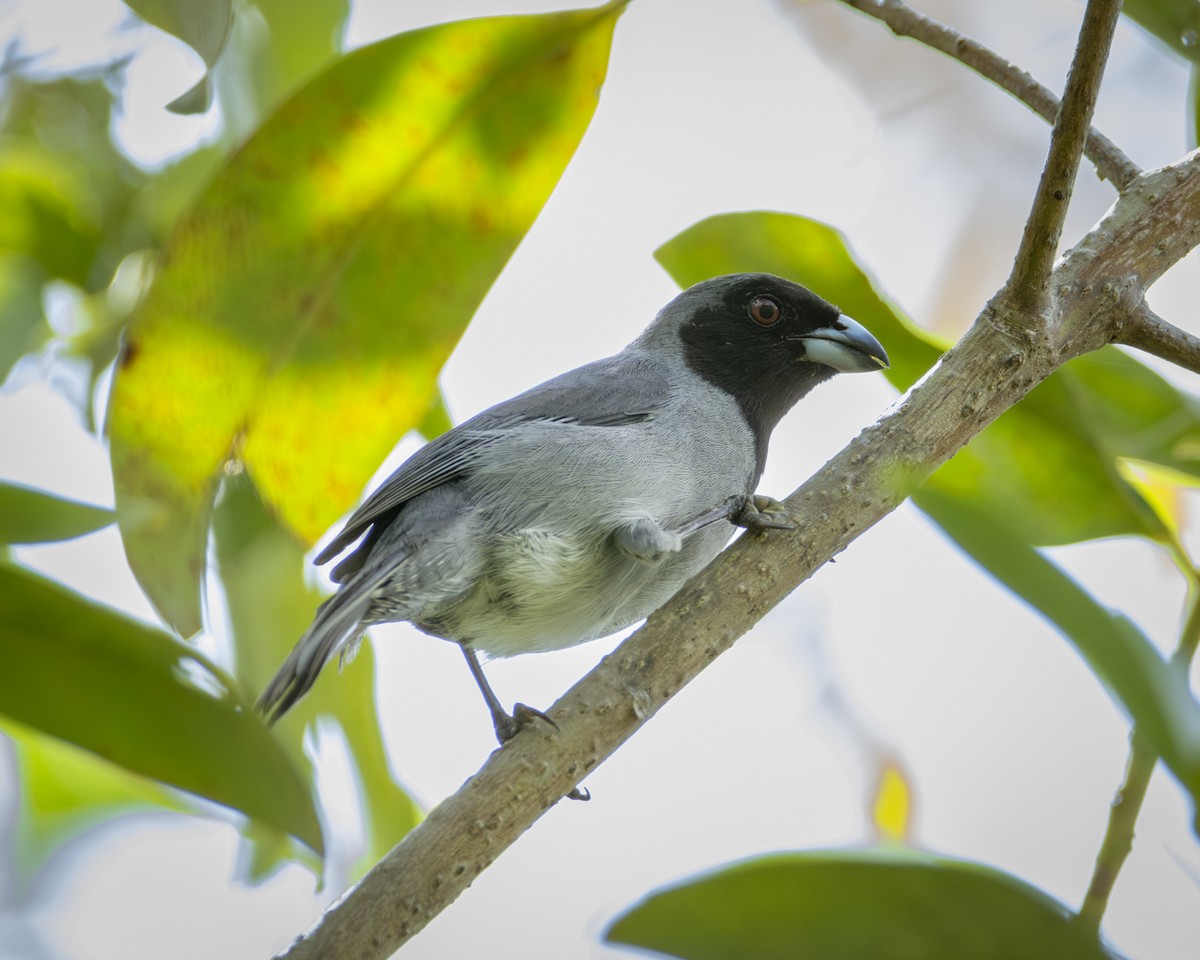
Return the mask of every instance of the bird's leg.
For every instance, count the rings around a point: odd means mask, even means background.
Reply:
[[[797,526],[782,503],[769,497],[760,495],[738,495],[730,498],[722,504],[698,514],[677,528],[675,532],[684,537],[719,520],[727,520],[734,525],[752,530],[778,529],[793,530]]]
[[[558,724],[545,713],[522,703],[516,703],[511,716],[503,707],[492,689],[484,674],[476,652],[465,644],[459,644],[469,668],[483,696],[491,714],[498,742],[502,746],[536,718],[548,722],[557,732]],[[566,795],[568,799],[583,801],[590,800],[590,794],[587,789],[576,786]]]
[[[495,731],[499,744],[503,745],[537,717],[558,728],[552,719],[542,712],[522,703],[515,704],[511,715],[503,707],[488,682],[474,650],[465,644],[460,645],[472,674],[491,714]]]

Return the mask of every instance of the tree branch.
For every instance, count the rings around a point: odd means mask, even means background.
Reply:
[[[1194,373],[1200,373],[1200,339],[1162,319],[1143,302],[1120,332],[1115,341],[1141,350],[1166,360]]]
[[[1054,123],[1061,103],[1056,95],[1028,73],[977,41],[911,8],[901,0],[840,0],[845,4],[885,24],[895,35],[913,39],[958,61],[1007,92],[1049,123]],[[1109,180],[1120,193],[1143,171],[1104,134],[1093,127],[1088,130],[1084,151],[1101,178]]]
[[[1121,0],[1088,0],[1063,99],[1052,130],[1049,152],[1006,290],[1027,311],[1047,303],[1047,284],[1051,274],[1081,157],[1120,10]]]
[[[994,300],[965,336],[888,416],[866,430],[785,501],[799,523],[796,534],[743,535],[550,708],[557,730],[543,724],[527,728],[494,754],[456,794],[446,799],[281,957],[367,960],[389,956],[459,895],[500,853],[623,743],[684,686],[802,582],[893,509],[923,479],[1072,355],[1108,343],[1126,311],[1120,299],[1102,294],[1087,278],[1119,267],[1151,280],[1167,268],[1162,260],[1181,257],[1180,244],[1157,242],[1146,234],[1163,227],[1163,209],[1200,218],[1200,157],[1193,155],[1179,165],[1146,175],[1113,209],[1058,266],[1051,294],[1072,300],[1057,312],[1080,323],[1061,324],[1057,331],[1070,340],[1070,350],[1055,336],[1028,337],[1028,318],[1011,318]]]

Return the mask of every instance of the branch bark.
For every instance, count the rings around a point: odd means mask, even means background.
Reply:
[[[1053,123],[1059,111],[1060,99],[1028,73],[980,43],[916,11],[900,0],[841,0],[848,6],[885,24],[898,36],[913,39],[958,61],[1009,93],[1049,123]],[[1120,193],[1143,171],[1104,135],[1091,126],[1085,142],[1085,153],[1101,177],[1112,182]]]
[[[1194,373],[1200,373],[1200,338],[1176,327],[1160,317],[1143,302],[1119,334],[1116,341],[1159,357]]]
[[[478,773],[437,808],[280,958],[386,958],[458,896],[483,869],[775,605],[858,536],[893,510],[923,478],[1071,357],[1111,342],[1130,314],[1129,301],[1200,241],[1200,152],[1174,165],[1142,176],[1106,216],[1058,265],[1048,286],[1053,324],[1036,331],[1030,317],[995,298],[970,330],[892,412],[867,429],[785,501],[800,523],[796,534],[744,535],[550,708],[558,728],[529,727],[491,756]]]

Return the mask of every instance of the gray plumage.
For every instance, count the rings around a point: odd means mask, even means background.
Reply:
[[[647,330],[621,353],[566,373],[468,420],[422,448],[375,490],[316,559],[323,564],[363,540],[332,572],[341,588],[325,604],[260,699],[260,707],[276,720],[310,688],[324,664],[374,623],[408,620],[426,632],[496,656],[556,649],[608,635],[649,615],[721,550],[732,530],[725,522],[692,523],[700,516],[736,518],[738,504],[752,494],[762,472],[770,431],[797,399],[840,370],[878,370],[886,365],[886,353],[869,333],[812,293],[790,282],[762,274],[743,274],[709,280],[684,292],[664,308]]]

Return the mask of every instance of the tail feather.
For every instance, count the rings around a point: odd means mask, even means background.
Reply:
[[[343,587],[319,607],[313,622],[302,636],[257,701],[257,709],[264,714],[268,724],[274,724],[311,689],[324,665],[338,652],[360,637],[377,588],[388,576],[390,569],[376,570],[371,576],[359,576]]]

